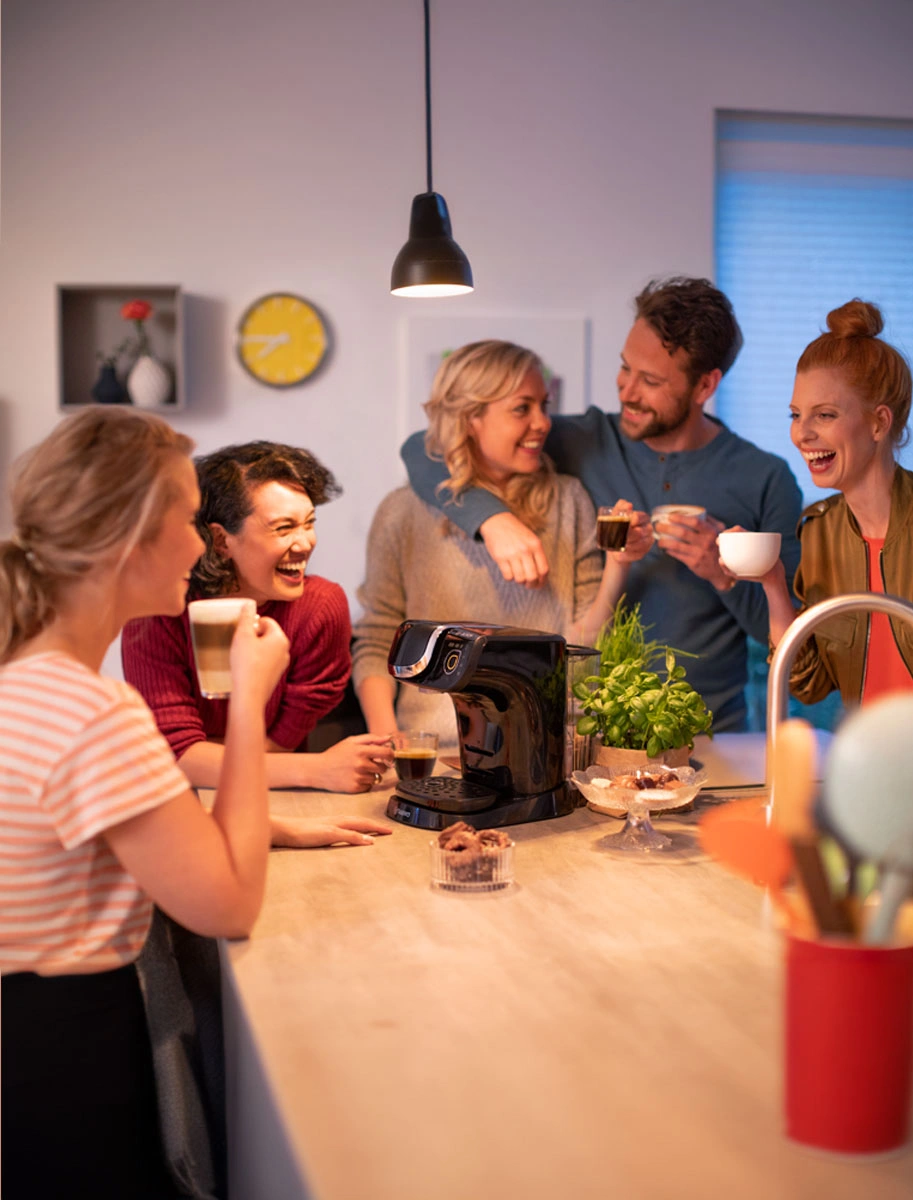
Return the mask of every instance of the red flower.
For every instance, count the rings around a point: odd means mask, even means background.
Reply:
[[[151,304],[143,300],[135,299],[126,303],[122,306],[121,313],[122,318],[126,320],[142,321],[149,317],[153,311]]]

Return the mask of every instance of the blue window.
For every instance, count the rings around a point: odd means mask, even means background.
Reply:
[[[732,301],[745,337],[744,350],[717,393],[717,413],[732,430],[788,460],[809,504],[822,496],[790,440],[787,414],[797,359],[806,345],[824,329],[827,312],[855,296],[877,303],[885,316],[884,337],[910,357],[913,352],[913,122],[722,111],[717,114],[716,242],[716,282]],[[753,678],[763,679],[763,655],[755,648]],[[832,723],[835,705],[830,701],[820,722]],[[913,466],[913,447],[901,453],[905,466]],[[760,688],[756,688],[755,708],[760,706]]]
[[[879,304],[885,317],[884,337],[910,357],[913,352],[913,122],[719,112],[717,118],[716,275],[718,285],[731,299],[746,340],[739,359],[718,390],[717,412],[731,429],[788,460],[809,504],[822,496],[790,441],[787,414],[796,363],[804,347],[824,329],[827,312],[856,296]],[[913,454],[908,448],[905,465],[911,466]]]

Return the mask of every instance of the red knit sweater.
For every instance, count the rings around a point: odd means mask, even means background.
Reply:
[[[319,719],[339,703],[350,675],[350,620],[346,597],[341,587],[318,576],[307,577],[302,598],[289,602],[272,601],[259,606],[259,612],[276,620],[290,640],[290,664],[268,703],[265,716],[268,737],[287,750],[306,749],[306,738]],[[203,699],[199,690],[193,656],[187,611],[180,617],[153,617],[130,621],[122,634],[122,660],[125,679],[140,692],[155,716],[156,723],[178,759],[194,742],[225,738],[228,701]]]

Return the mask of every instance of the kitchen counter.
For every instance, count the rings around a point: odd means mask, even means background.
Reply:
[[[780,944],[768,924],[763,896],[702,857],[693,838],[698,811],[657,822],[678,839],[670,860],[621,859],[606,852],[604,840],[620,823],[581,808],[566,818],[514,827],[516,884],[503,892],[471,896],[429,889],[429,833],[401,826],[370,848],[272,852],[265,908],[250,940],[228,944],[224,953],[232,1200],[547,1200],[719,1197],[908,1200],[913,1190],[913,1153],[880,1163],[843,1163],[793,1147],[781,1134]],[[696,750],[723,787],[756,783],[763,777],[763,737],[734,742],[725,735]],[[392,783],[361,797],[274,792],[274,807],[280,811],[382,814]]]

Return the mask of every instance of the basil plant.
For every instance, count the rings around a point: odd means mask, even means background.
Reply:
[[[676,652],[670,647],[646,639],[638,604],[627,610],[623,596],[618,602],[612,624],[603,631],[597,643],[601,658],[599,675],[588,677],[572,689],[583,707],[584,715],[578,720],[577,729],[581,735],[601,734],[605,746],[643,750],[652,758],[664,751],[692,745],[696,734],[711,732],[712,717],[701,697],[686,681],[684,667],[676,664]],[[653,668],[659,659],[664,661],[665,680]]]

